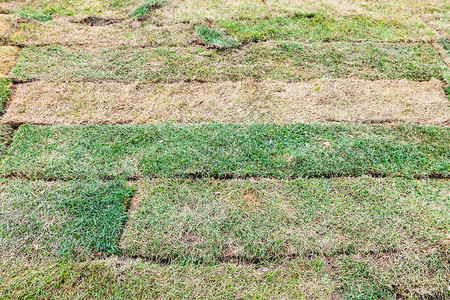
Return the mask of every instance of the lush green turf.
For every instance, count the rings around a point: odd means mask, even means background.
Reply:
[[[423,24],[416,24],[412,25],[392,20],[370,18],[362,16],[336,17],[327,14],[319,13],[308,14],[300,13],[294,13],[293,15],[281,16],[264,19],[252,20],[220,19],[217,23],[221,28],[225,29],[230,36],[240,39],[243,42],[257,42],[271,40],[312,41],[355,41],[355,40],[380,42],[381,41],[394,41],[416,39],[420,40],[429,39],[436,36],[435,32]]]
[[[311,177],[358,176],[365,174],[386,176],[423,177],[450,177],[450,128],[406,125],[388,127],[379,125],[319,124],[294,124],[290,125],[260,124],[255,125],[215,124],[181,125],[162,124],[158,125],[89,125],[37,126],[23,125],[17,130],[9,152],[3,163],[1,171],[3,175],[16,175],[34,178],[86,178],[137,177],[141,175],[160,176],[194,176],[233,177],[259,176],[266,177]]]
[[[54,182],[26,181],[14,179],[3,181],[1,188],[0,215],[0,260],[13,259],[24,257],[31,259],[44,259],[49,257],[68,257],[80,259],[108,254],[114,254],[118,252],[118,240],[126,215],[126,204],[131,195],[131,189],[120,182],[113,182],[103,183],[95,181],[89,182]]]
[[[141,200],[137,203],[122,237],[121,247],[125,253],[131,256],[147,257],[157,261],[198,262],[210,264],[229,260],[259,262],[297,257],[321,256],[332,257],[343,253],[364,255],[408,251],[438,244],[447,237],[450,227],[448,212],[450,208],[450,183],[446,181],[383,179],[363,178],[356,179],[340,178],[336,179],[299,179],[287,181],[259,180],[244,180],[218,181],[213,179],[199,180],[170,179],[166,180],[159,179],[147,181],[140,187]]]
[[[425,43],[411,44],[392,44],[346,43],[340,42],[303,44],[292,42],[255,43],[238,50],[228,50],[206,49],[202,46],[179,48],[141,48],[123,47],[91,49],[57,46],[24,48],[12,75],[20,80],[41,79],[53,81],[88,80],[113,79],[119,81],[168,82],[180,80],[240,80],[246,78],[265,79],[269,78],[296,81],[321,77],[341,78],[350,77],[374,79],[379,78],[403,78],[420,81],[434,77],[441,78],[448,69],[438,54],[431,45]]]

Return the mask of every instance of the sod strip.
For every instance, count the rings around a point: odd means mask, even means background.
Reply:
[[[63,17],[47,22],[39,22],[21,23],[16,26],[14,33],[8,35],[11,43],[20,45],[35,46],[52,44],[69,45],[104,46],[118,45],[139,46],[187,46],[191,44],[194,38],[193,34],[192,25],[186,24],[182,24],[170,25],[162,27],[151,22],[147,22],[137,25],[135,19],[117,20],[109,20],[112,24],[102,25],[90,25],[88,22],[92,20],[88,18],[83,18],[75,19],[67,17]],[[99,19],[107,23],[108,19]]]
[[[324,77],[341,78],[350,77],[368,79],[396,79],[403,78],[418,81],[428,80],[433,77],[441,79],[448,69],[440,56],[430,44],[391,44],[345,43],[341,42],[302,44],[290,42],[270,42],[247,45],[241,49],[225,50],[206,49],[200,45],[183,48],[139,48],[125,47],[103,48],[84,48],[55,46],[25,48],[12,74],[18,80],[42,79],[49,81],[72,81],[110,79],[127,82],[137,81],[146,82],[170,82],[182,80],[241,80],[246,78],[263,79],[277,79],[295,81]]]
[[[450,105],[443,90],[443,83],[435,79],[427,82],[413,82],[405,80],[387,80],[373,81],[350,79],[327,80],[321,79],[307,82],[289,83],[268,80],[261,82],[250,80],[235,82],[201,83],[195,82],[181,82],[170,84],[127,84],[112,82],[78,82],[56,83],[41,81],[16,85],[6,113],[1,120],[5,123],[32,123],[37,124],[72,123],[146,123],[167,121],[181,123],[218,122],[233,123],[266,122],[283,123],[324,121],[328,120],[358,122],[407,122],[443,125],[450,125]]]
[[[19,54],[20,50],[18,47],[10,46],[0,46],[0,77],[7,77],[14,66],[16,62],[16,60]]]
[[[145,181],[140,187],[141,200],[136,204],[124,231],[120,245],[123,253],[135,257],[144,257],[159,262],[188,262],[212,264],[222,261],[262,262],[296,257],[321,256],[333,256],[345,253],[350,254],[393,253],[437,245],[448,238],[450,227],[448,212],[450,208],[450,182],[443,181],[360,178],[356,179],[341,178],[337,179],[300,179],[285,181],[278,181],[263,179],[220,181],[212,179],[158,179]]]
[[[36,260],[44,259],[50,257],[60,257],[80,259],[99,257],[109,254],[114,254],[118,252],[118,240],[126,215],[126,204],[131,195],[132,189],[119,182],[110,182],[104,183],[96,181],[86,182],[56,182],[28,181],[14,179],[3,181],[1,185],[0,217],[0,260],[17,259],[21,257]]]
[[[15,260],[0,263],[0,297],[13,298],[75,298],[130,299],[153,298],[184,299],[253,299],[257,298],[272,299],[280,298],[289,299],[334,299],[338,297],[352,299],[410,299],[419,299],[428,297],[434,299],[445,299],[450,296],[447,286],[450,282],[447,275],[449,271],[445,252],[434,248],[423,251],[382,254],[375,254],[368,256],[344,255],[330,259],[323,257],[303,258],[281,263],[267,263],[263,265],[238,265],[227,263],[212,266],[202,265],[161,265],[139,260],[113,258],[86,262],[59,262],[49,261],[40,263]]]
[[[220,32],[226,32],[230,38],[236,40],[236,44],[260,41],[274,40],[309,41],[367,41],[379,42],[394,41],[429,41],[437,36],[436,32],[423,24],[405,24],[392,21],[375,20],[363,17],[344,17],[338,18],[327,15],[319,14],[312,17],[301,14],[291,16],[274,17],[269,19],[249,20],[223,19],[212,22],[211,28]],[[29,22],[17,24],[13,34],[9,36],[12,43],[29,46],[36,46],[54,44],[100,46],[117,45],[140,46],[187,46],[197,39],[203,40],[204,36],[195,36],[195,29],[198,25],[184,23],[172,25],[159,26],[150,21],[142,21],[138,26],[134,19],[127,20],[92,18],[77,18],[64,17],[45,22]]]
[[[40,126],[22,125],[17,131],[0,171],[4,175],[24,176],[41,179],[103,178],[151,176],[214,177],[218,178],[241,177],[323,177],[372,175],[377,176],[430,177],[448,178],[450,174],[450,128],[405,125],[389,127],[370,125],[358,125],[344,124],[340,125],[302,124],[283,125],[269,124],[248,125],[222,124],[178,125],[163,124],[159,125],[91,125]]]

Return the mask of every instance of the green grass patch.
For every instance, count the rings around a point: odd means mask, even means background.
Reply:
[[[31,19],[44,22],[49,21],[53,19],[54,11],[51,9],[47,9],[43,11],[41,10],[35,10],[37,11],[31,10],[19,10],[16,12],[20,17],[28,19]]]
[[[142,19],[147,17],[149,16],[151,11],[161,7],[167,3],[167,0],[147,0],[133,11],[130,15],[131,16],[138,19]]]
[[[23,298],[118,299],[214,299],[235,298],[244,299],[267,298],[276,298],[281,296],[292,299],[303,299],[307,297],[317,297],[328,298],[335,289],[335,283],[328,272],[328,268],[325,260],[320,258],[290,261],[282,265],[267,265],[269,272],[262,272],[261,266],[225,264],[210,266],[204,266],[160,265],[141,261],[114,259],[89,262],[52,262],[42,263],[18,261],[0,262],[0,275],[3,279],[0,283],[0,298]]]
[[[262,265],[240,265],[225,263],[212,266],[204,265],[160,265],[139,260],[121,259],[115,258],[85,262],[28,262],[21,260],[13,260],[0,263],[0,298],[10,298],[21,299],[25,298],[104,299],[130,299],[153,298],[184,299],[272,299],[276,298],[295,299],[332,299],[336,297],[351,299],[369,299],[386,298],[419,299],[423,298],[446,299],[450,296],[447,287],[449,283],[446,253],[433,250],[425,253],[418,252],[407,255],[371,256],[362,257],[347,255],[330,260],[324,257],[316,257],[297,259],[282,263],[269,263]]]
[[[4,111],[4,106],[6,103],[9,97],[11,92],[10,88],[11,84],[11,80],[7,78],[0,78],[0,113],[3,113]]]
[[[4,181],[1,188],[0,215],[0,260],[24,257],[35,259],[42,259],[50,257],[60,257],[82,259],[108,254],[116,254],[118,250],[118,240],[126,215],[126,204],[133,190],[120,182],[110,182],[104,183],[96,181],[88,182],[53,182],[27,181],[14,179]]]
[[[199,180],[167,179],[147,180],[140,188],[141,199],[132,213],[121,242],[124,253],[133,256],[146,257],[159,262],[166,261],[184,263],[190,262],[212,264],[222,261],[264,262],[295,257],[323,256],[328,257],[344,254],[393,253],[420,248],[424,245],[434,245],[445,239],[450,229],[448,218],[450,183],[443,181],[360,178],[356,179],[341,178],[337,179],[301,179],[282,181],[262,179],[219,181],[212,179]]]
[[[163,124],[158,125],[89,125],[37,126],[23,125],[16,132],[13,142],[1,168],[2,175],[19,175],[34,178],[59,178],[63,179],[86,178],[138,177],[142,175],[159,176],[210,176],[219,178],[255,176],[260,177],[318,177],[357,176],[368,174],[383,176],[428,177],[450,177],[450,128],[406,125],[389,127],[373,125],[351,125],[295,124],[287,125],[265,124],[251,125],[217,124],[179,125]]]
[[[201,41],[207,45],[221,49],[225,49],[229,48],[238,47],[240,43],[233,39],[227,36],[220,32],[211,29],[206,26],[202,25],[197,25],[195,28],[197,34]]]
[[[271,18],[252,20],[222,19],[218,21],[219,26],[225,29],[229,35],[244,42],[258,42],[272,40],[313,41],[352,41],[356,40],[365,41],[373,41],[377,42],[382,41],[417,40],[430,39],[436,37],[436,33],[432,30],[423,24],[413,24],[404,23],[392,20],[373,19],[362,16],[334,17],[325,14],[295,14],[292,16],[279,16]]]
[[[323,77],[340,78],[353,77],[367,79],[398,79],[402,78],[421,81],[435,77],[441,79],[448,69],[439,55],[431,45],[426,43],[408,44],[345,43],[341,42],[304,44],[290,42],[253,44],[239,49],[231,49],[227,50],[207,49],[201,46],[160,48],[142,48],[124,47],[90,49],[75,47],[65,47],[56,45],[43,47],[31,47],[23,49],[21,56],[11,75],[21,80],[40,79],[52,81],[92,80],[111,79],[119,81],[168,82],[183,80],[241,80],[246,78],[263,79],[278,79],[292,81],[297,81]]]

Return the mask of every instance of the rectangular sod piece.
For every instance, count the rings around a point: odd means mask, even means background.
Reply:
[[[266,19],[252,20],[221,19],[217,21],[212,21],[211,28],[227,33],[233,47],[243,43],[272,40],[286,40],[303,42],[336,40],[345,41],[371,41],[375,42],[392,41],[425,41],[437,37],[437,33],[422,23],[405,24],[392,21],[385,21],[358,16],[336,18],[328,15],[318,14],[311,17],[300,14],[296,16],[285,16]],[[21,45],[34,46],[54,44],[67,45],[105,46],[110,45],[147,46],[187,46],[193,43],[194,25],[184,23],[160,26],[151,21],[143,21],[139,28],[133,28],[128,21],[122,21],[118,19],[93,19],[99,22],[111,22],[106,25],[92,25],[92,19],[82,18],[75,19],[68,17],[60,17],[47,22],[26,22],[17,24],[13,32],[6,36],[14,43]],[[200,36],[196,25],[197,41]]]
[[[324,121],[328,120],[375,123],[404,122],[439,125],[450,124],[450,104],[444,92],[442,81],[434,79],[426,82],[416,82],[405,80],[378,80],[374,81],[354,79],[319,79],[306,82],[288,83],[280,81],[267,80],[263,81],[247,80],[236,82],[193,82],[130,84],[111,82],[52,82],[38,81],[16,85],[2,122],[13,124],[22,123],[44,124],[65,123],[120,123],[124,124],[135,123],[167,122],[186,123],[215,122],[234,123],[257,123],[264,122],[283,123]]]
[[[333,299],[340,297],[344,299],[419,299],[426,298],[447,300],[450,294],[447,287],[450,282],[446,253],[436,247],[417,251],[375,254],[363,256],[357,255],[343,255],[331,258],[323,257],[298,258],[284,262],[266,263],[262,265],[223,263],[211,266],[207,265],[157,264],[138,259],[114,258],[84,262],[60,262],[48,261],[42,262],[15,260],[0,263],[0,298],[29,299],[43,298],[86,299],[140,299],[144,298],[185,299]]]
[[[323,177],[372,175],[380,176],[427,177],[449,178],[450,174],[450,129],[430,126],[400,125],[396,126],[337,124],[292,124],[288,125],[270,124],[241,125],[235,124],[214,124],[180,125],[162,124],[156,125],[68,125],[41,126],[23,125],[17,130],[1,169],[2,175],[16,175],[39,179],[108,178],[122,177],[135,178],[142,175],[196,177],[201,176],[221,178],[238,177]]]
[[[393,41],[409,41],[413,40],[417,41],[430,40],[436,37],[436,33],[422,22],[406,23],[390,20],[360,16],[334,17],[327,14],[319,13],[303,14],[305,13],[294,13],[291,15],[274,17],[266,19],[250,20],[222,19],[217,22],[220,27],[226,30],[227,34],[232,37],[248,42],[257,42],[271,40],[312,41],[370,41],[374,42]]]
[[[144,48],[124,47],[98,48],[67,47],[58,45],[25,48],[12,74],[17,80],[40,79],[50,81],[88,81],[105,79],[126,82],[172,82],[182,80],[201,80],[205,81],[224,80],[241,80],[246,78],[297,81],[324,77],[332,78],[393,79],[408,79],[416,81],[428,80],[434,77],[441,80],[448,68],[432,45],[425,43],[397,44],[352,43],[340,42],[303,44],[297,42],[267,42],[248,45],[239,49],[229,50],[208,49],[203,46]]]
[[[100,182],[96,181],[82,182],[56,182],[28,181],[16,179],[9,180],[3,180],[1,185],[0,202],[0,260],[24,258],[38,260],[52,258],[66,258],[83,259],[103,256],[107,254],[116,254],[118,250],[118,240],[125,218],[127,202],[131,195],[132,189],[121,182]]]
[[[385,253],[412,252],[423,247],[434,247],[447,239],[450,228],[448,212],[450,205],[449,199],[450,183],[446,181],[414,180],[370,178],[340,178],[336,179],[300,179],[284,181],[258,179],[222,181],[211,179],[162,179],[146,180],[139,188],[140,199],[135,204],[121,239],[121,247],[127,255],[147,258],[160,262],[202,263],[211,264],[224,261],[264,262],[275,260],[283,260],[295,257],[323,256],[328,257],[344,254],[356,254],[365,255]]]

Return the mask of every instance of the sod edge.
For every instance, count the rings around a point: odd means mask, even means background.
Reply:
[[[123,82],[162,82],[191,81],[237,81],[251,78],[257,80],[271,79],[290,81],[300,81],[325,77],[330,78],[391,79],[407,79],[415,81],[424,81],[434,78],[443,79],[448,68],[434,48],[428,43],[395,44],[331,42],[327,43],[266,42],[246,45],[238,49],[218,50],[201,46],[144,48],[123,46],[111,47],[71,47],[56,45],[41,47],[28,47],[23,49],[19,60],[11,75],[16,81],[44,80],[49,81],[86,81],[113,80]]]
[[[174,125],[165,123],[149,125],[56,125],[48,126],[22,125],[16,132],[8,152],[3,161],[0,171],[3,176],[16,176],[37,179],[78,179],[99,178],[103,179],[122,178],[135,179],[143,176],[158,177],[203,177],[226,178],[265,177],[276,178],[361,176],[370,175],[379,177],[392,176],[415,178],[450,178],[450,128],[414,125],[397,125],[393,126],[342,124],[263,124],[247,125],[211,123],[184,125]]]

